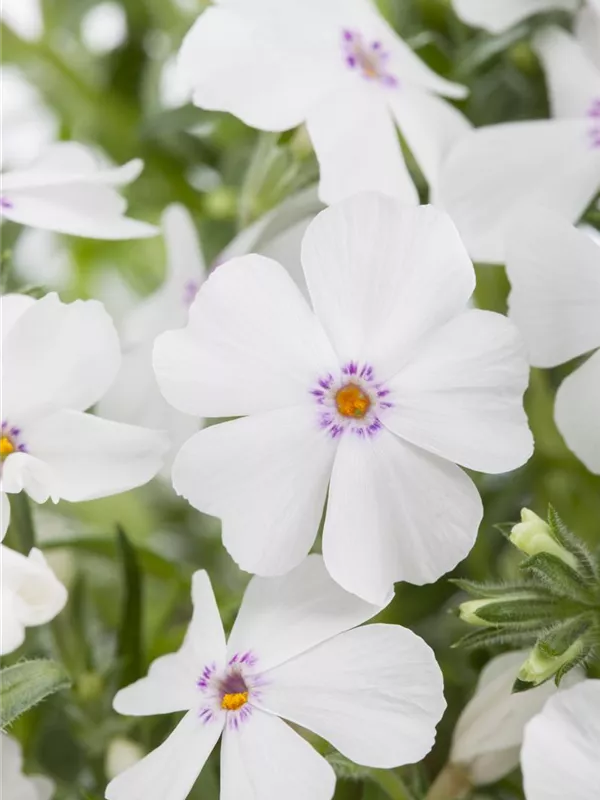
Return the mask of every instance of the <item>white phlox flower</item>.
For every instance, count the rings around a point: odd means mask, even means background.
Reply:
[[[356,628],[382,610],[343,591],[330,579],[320,556],[310,556],[285,578],[252,578],[227,643],[207,573],[202,570],[194,574],[192,592],[195,613],[180,651],[154,661],[147,676],[116,694],[113,707],[121,714],[148,715],[186,711],[185,715],[165,743],[110,783],[105,794],[108,800],[184,800],[221,735],[221,800],[331,800],[336,779],[331,765],[283,720],[317,733],[353,762],[385,769],[418,761],[432,748],[437,724],[445,707],[441,672],[428,645],[410,630],[394,625],[375,624]]]
[[[535,44],[544,65],[549,89],[553,119],[499,124],[478,129],[466,134],[451,152],[443,166],[435,202],[450,212],[475,262],[504,263],[506,254],[506,234],[513,221],[523,215],[526,206],[541,205],[554,210],[572,222],[577,221],[600,189],[600,66],[592,61],[583,47],[573,36],[560,28],[547,28],[536,37]]]
[[[257,129],[280,132],[305,123],[320,164],[320,197],[328,204],[362,191],[375,190],[400,198],[406,203],[418,204],[418,195],[401,152],[396,125],[400,130],[430,185],[436,181],[440,162],[453,142],[471,126],[460,112],[440,97],[463,98],[468,90],[441,77],[427,67],[382,18],[370,0],[220,0],[202,14],[184,40],[179,59],[181,80],[193,90],[193,102],[202,108],[230,112]]]
[[[1,175],[0,216],[21,224],[73,235],[99,239],[130,239],[154,236],[159,232],[156,227],[144,222],[125,217],[126,202],[114,188],[130,183],[137,178],[144,165],[138,158],[116,168],[102,166],[89,148],[74,142],[58,142],[47,147],[38,158],[26,167]]]
[[[466,23],[475,27],[480,27],[497,34],[506,30],[529,17],[542,12],[559,10],[576,11],[581,4],[581,0],[451,0],[457,15]]]
[[[0,733],[0,761],[2,768],[0,772],[0,795],[7,800],[50,800],[54,793],[54,783],[49,779],[42,776],[25,776],[22,771],[23,767],[22,753],[20,744],[13,738],[4,733]]]
[[[464,768],[470,784],[474,786],[484,785],[498,781],[518,766],[525,725],[536,714],[540,712],[545,703],[557,690],[555,684],[550,681],[525,693],[513,694],[512,689],[520,668],[527,657],[528,651],[504,653],[491,660],[482,671],[474,696],[465,707],[454,730],[449,760],[451,764]],[[581,680],[579,670],[569,674],[572,680]]]
[[[255,255],[235,259],[217,268],[201,289],[191,309],[187,328],[157,337],[153,362],[161,391],[175,407],[198,416],[242,418],[203,429],[185,444],[173,464],[173,487],[195,507],[223,519],[223,542],[242,569],[264,575],[283,574],[301,562],[314,542],[329,490],[323,535],[323,552],[328,571],[344,588],[372,602],[383,602],[397,579],[419,584],[434,581],[464,558],[473,545],[481,515],[481,502],[474,484],[456,464],[487,472],[506,472],[524,463],[532,452],[532,441],[521,402],[529,375],[522,342],[514,325],[501,315],[466,308],[475,284],[474,269],[448,216],[430,207],[411,209],[383,195],[362,194],[321,212],[309,227],[302,244],[302,259],[312,309],[285,270],[274,261]]]
[[[600,247],[587,233],[578,230],[553,213],[542,209],[529,212],[526,218],[511,231],[507,269],[512,288],[509,300],[509,315],[521,330],[526,343],[531,364],[538,367],[553,367],[592,352],[590,356],[565,379],[557,392],[555,410],[556,424],[568,446],[591,471],[600,474],[600,349],[600,286]]]
[[[170,455],[165,466],[170,470],[171,458],[184,442],[199,429],[198,419],[175,409],[165,400],[158,388],[152,365],[152,350],[154,339],[162,332],[182,327],[187,321],[189,308],[206,276],[206,267],[193,221],[185,208],[179,205],[172,205],[163,213],[162,224],[167,260],[167,273],[163,285],[150,296],[138,302],[125,313],[119,324],[123,352],[122,363],[117,378],[97,407],[103,417],[167,432],[171,444]]]
[[[588,679],[569,689],[558,693],[549,699],[541,712],[530,721],[526,727],[521,759],[526,800],[597,800],[600,781],[600,680]]]
[[[2,332],[0,470],[0,493],[24,492],[37,502],[65,500],[82,501],[119,493],[147,483],[161,467],[167,444],[166,435],[140,427],[112,422],[83,412],[98,401],[114,380],[120,365],[119,343],[112,321],[100,303],[80,300],[64,305],[55,293],[36,301],[29,296],[13,294],[1,297]],[[9,524],[9,503],[3,495],[2,504],[2,532]]]

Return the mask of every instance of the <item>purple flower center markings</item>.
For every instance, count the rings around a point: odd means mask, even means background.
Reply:
[[[27,452],[27,448],[22,439],[22,434],[21,429],[16,426],[12,426],[7,420],[3,420],[1,424],[0,441],[0,461],[3,462],[12,454],[16,452]]]
[[[385,49],[381,41],[377,40],[368,42],[360,32],[344,28],[342,32],[342,48],[346,65],[351,69],[360,72],[365,80],[379,83],[384,86],[392,88],[398,86],[398,79],[388,71],[388,64],[390,57],[390,52]]]
[[[264,684],[261,675],[256,672],[257,658],[250,650],[244,653],[236,653],[229,661],[225,669],[218,670],[215,664],[205,666],[196,684],[206,701],[199,711],[199,717],[207,724],[219,713],[227,712],[227,725],[234,730],[252,714],[252,700],[257,700],[260,696],[260,687]]]
[[[590,135],[592,147],[596,148],[600,148],[600,98],[596,98],[593,102],[588,112],[588,116],[592,121],[592,125],[590,129]]]
[[[319,426],[335,440],[347,432],[359,437],[370,437],[376,435],[383,427],[380,419],[393,405],[390,396],[390,390],[384,383],[377,380],[374,369],[370,364],[350,361],[343,365],[337,378],[330,374],[320,377],[310,392],[319,408],[318,415]]]
[[[199,284],[194,280],[190,279],[184,284],[183,291],[183,304],[187,307],[191,306],[196,296],[199,289]]]
[[[13,203],[8,198],[1,196],[0,197],[0,211],[3,209],[12,209],[13,207]]]

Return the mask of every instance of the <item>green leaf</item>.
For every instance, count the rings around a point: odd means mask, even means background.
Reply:
[[[550,553],[541,552],[531,556],[521,563],[520,569],[528,572],[535,578],[544,584],[554,596],[589,605],[595,602],[593,594],[585,580],[580,574],[559,558]]]
[[[467,634],[451,645],[453,649],[461,647],[468,649],[490,647],[503,644],[521,647],[522,646],[534,644],[540,632],[539,624],[529,626],[524,626],[518,630],[504,628],[498,627],[472,631]]]
[[[527,583],[482,583],[465,579],[449,579],[449,582],[471,595],[480,598],[501,598],[508,594],[512,594],[516,592],[530,592],[533,587]],[[535,586],[536,595],[539,589]],[[546,591],[543,587],[541,591]]]
[[[67,688],[71,685],[71,681],[63,666],[51,660],[32,660],[14,665],[0,671],[0,728],[4,729],[21,715],[54,693]]]
[[[124,531],[118,526],[117,533],[117,544],[120,552],[122,567],[123,593],[121,623],[118,637],[117,652],[120,664],[119,687],[128,685],[141,677],[144,671],[142,637],[142,574],[140,570],[136,551],[130,543]]]
[[[501,626],[520,626],[524,623],[534,623],[547,624],[566,615],[558,601],[548,598],[542,598],[531,592],[530,595],[508,600],[499,599],[495,602],[489,603],[477,609],[477,616],[486,622]]]

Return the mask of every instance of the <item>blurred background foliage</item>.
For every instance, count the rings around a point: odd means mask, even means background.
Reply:
[[[99,4],[92,0],[44,0],[42,35],[31,39],[2,24],[3,69],[20,74],[35,86],[51,114],[58,137],[97,146],[115,163],[141,156],[146,166],[141,178],[126,190],[132,216],[157,222],[168,203],[182,202],[194,216],[209,265],[237,232],[294,191],[315,182],[318,167],[303,131],[274,135],[253,131],[231,116],[198,110],[184,100],[173,81],[174,58],[185,33],[206,4],[200,0],[128,0]],[[240,572],[221,546],[219,521],[196,512],[176,497],[167,482],[156,479],[151,486],[101,501],[34,509],[35,534],[71,593],[67,608],[51,625],[28,631],[26,646],[2,661],[5,666],[28,656],[51,656],[66,665],[74,684],[19,719],[12,729],[25,746],[27,772],[43,772],[58,782],[57,800],[97,800],[103,796],[107,750],[115,737],[129,737],[149,749],[161,742],[175,721],[167,717],[134,720],[118,716],[110,707],[116,689],[144,673],[151,659],[178,648],[190,616],[189,577],[196,568],[208,568],[226,625],[231,624],[249,576]],[[443,75],[469,85],[470,97],[458,105],[476,125],[548,116],[548,104],[542,70],[528,43],[535,19],[498,38],[468,28],[454,16],[448,0],[378,0],[383,14],[426,62]],[[486,514],[475,549],[453,574],[478,580],[514,577],[520,556],[492,526],[517,519],[522,505],[544,514],[550,500],[570,527],[595,547],[600,545],[600,478],[590,475],[565,447],[552,419],[554,392],[567,369],[533,373],[526,401],[537,444],[536,454],[524,468],[507,476],[474,476],[484,499]],[[445,578],[430,586],[397,585],[395,599],[381,619],[409,626],[433,645],[443,670],[449,708],[441,724],[435,748],[423,764],[394,773],[365,773],[339,765],[338,800],[402,800],[400,774],[417,799],[445,761],[454,722],[473,690],[477,674],[492,653],[450,649],[466,627],[447,611],[457,600],[456,590]],[[63,237],[61,244],[68,256],[70,277],[62,292],[63,299],[93,296],[100,276],[115,270],[140,295],[156,289],[164,274],[164,248],[161,238],[124,242],[103,242]],[[503,268],[478,267],[477,303],[484,308],[505,311],[508,285]],[[15,268],[12,256],[22,230],[10,223],[2,225],[3,285],[12,291],[28,283]],[[218,757],[214,754],[189,798],[207,800],[218,797]],[[22,497],[5,544],[26,551],[32,541]],[[516,773],[476,797],[509,799],[523,797]],[[427,201],[427,189],[421,177],[422,200]],[[568,25],[568,18],[556,13],[553,18]],[[42,261],[39,283],[45,284]]]

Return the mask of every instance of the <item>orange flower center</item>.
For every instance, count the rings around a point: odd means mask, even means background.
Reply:
[[[368,411],[371,405],[371,401],[369,397],[357,384],[349,383],[338,390],[335,397],[336,406],[340,414],[347,417],[358,418],[363,418]]]
[[[2,436],[0,439],[0,459],[3,460],[7,458],[11,454],[15,451],[15,447],[13,443],[10,438],[6,436]]]
[[[248,690],[243,692],[229,693],[224,694],[221,701],[221,709],[228,711],[236,711],[248,702]]]

